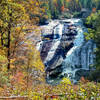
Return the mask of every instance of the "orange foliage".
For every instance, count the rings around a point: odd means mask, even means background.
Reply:
[[[86,83],[90,81],[86,79],[82,76],[80,80],[82,83]]]
[[[61,8],[62,13],[63,12],[65,8],[64,7],[63,5]]]
[[[96,8],[94,8],[93,7],[92,12],[96,12]]]
[[[65,1],[70,2],[72,0],[67,0]]]
[[[60,97],[56,95],[51,96],[52,99],[56,98],[55,99],[59,98]]]

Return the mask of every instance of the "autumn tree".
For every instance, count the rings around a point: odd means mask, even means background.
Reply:
[[[99,46],[100,42],[100,18],[99,20],[100,16],[100,11],[98,11],[94,13],[94,11],[87,19],[87,24],[92,27],[89,28],[89,32],[90,34],[88,36],[90,40],[91,38],[95,40],[97,46],[96,55],[96,63],[97,69],[99,69],[100,71],[100,55],[98,55],[100,51],[100,44]]]
[[[0,26],[1,39],[0,43],[1,41],[1,45],[3,48],[7,48],[5,49],[7,53],[6,55],[8,60],[8,64],[7,68],[10,69],[10,65],[11,53],[12,52],[11,48],[13,44],[15,44],[17,38],[18,40],[19,34],[16,34],[16,32],[19,33],[17,32],[21,30],[18,28],[22,28],[22,27],[26,22],[28,17],[27,16],[25,12],[25,10],[23,6],[19,4],[15,3],[11,0],[2,0],[0,4],[0,10],[1,8],[0,13],[0,23],[1,21]]]
[[[40,33],[40,29],[35,24],[39,22],[39,16],[35,16],[40,12],[39,8],[40,4],[38,1],[28,0],[30,1],[11,0],[1,0],[0,3],[0,66],[1,64],[0,71],[4,72],[3,73],[2,75],[4,76],[4,79],[6,79],[9,81],[18,78],[16,79],[20,80],[20,76],[19,78],[18,75],[22,75],[23,76],[21,80],[24,80],[21,82],[22,81],[17,81],[20,83],[17,84],[16,80],[15,83],[12,82],[13,85],[17,86],[16,89],[17,91],[18,85],[22,86],[22,91],[23,89],[23,85],[25,89],[25,87],[26,83],[27,85],[31,76],[32,78],[32,71],[36,70],[38,71],[39,69],[42,73],[44,70],[44,66],[41,60],[39,51],[36,50],[35,46],[37,42],[36,39]],[[4,69],[6,66],[10,74],[7,73],[7,70]],[[32,5],[33,3],[33,7],[31,7]],[[7,75],[9,75],[7,76],[5,76],[4,75]],[[29,11],[30,9],[31,11],[31,12]],[[41,13],[43,13],[42,11]],[[3,79],[2,77],[1,79]],[[33,11],[35,12],[32,12]],[[21,90],[21,87],[20,88]]]

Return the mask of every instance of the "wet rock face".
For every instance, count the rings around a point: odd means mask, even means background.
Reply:
[[[46,41],[48,42],[43,42],[42,48],[40,52],[40,54],[42,61],[46,61],[45,60],[48,54],[48,52],[52,46],[52,41]]]
[[[79,75],[79,70],[89,70],[89,66],[94,64],[94,59],[95,57],[93,53],[95,46],[94,42],[91,40],[87,42],[86,42],[84,38],[84,34],[83,33],[87,31],[85,27],[83,25],[81,20],[79,19],[70,19],[66,20],[55,20],[48,24],[47,26],[43,26],[44,28],[42,36],[42,40],[40,44],[37,45],[40,51],[41,58],[45,65],[45,69],[46,71],[47,77],[46,77],[48,82],[51,83],[55,83],[55,80],[58,80],[62,78],[63,77],[68,77],[72,80],[79,80],[75,77],[78,76],[76,73],[77,71]]]

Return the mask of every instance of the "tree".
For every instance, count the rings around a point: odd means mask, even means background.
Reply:
[[[96,43],[97,47],[96,54],[96,65],[97,69],[100,69],[100,54],[99,56],[100,48],[100,18],[99,20],[100,16],[100,11],[96,12],[95,13],[93,12],[87,19],[87,24],[92,27],[89,28],[89,33],[91,33],[87,36],[90,37],[91,37],[92,34],[92,39],[94,39]]]
[[[33,31],[35,32],[33,32],[34,34],[33,35],[37,34],[38,35],[37,33],[40,33],[34,24],[37,23],[36,18],[31,16],[32,14],[36,15],[36,12],[38,15],[39,11],[37,7],[40,6],[40,2],[39,4],[38,1],[35,0],[34,2],[30,0],[28,1],[23,2],[18,0],[17,1],[15,0],[2,0],[0,4],[0,34],[1,34],[0,37],[0,41],[2,50],[5,50],[5,56],[6,56],[8,60],[8,64],[7,66],[8,70],[9,70],[11,66],[11,61],[12,63],[13,59],[17,59],[18,58],[18,54],[19,54],[21,53],[18,53],[23,51],[23,53],[22,54],[28,50],[23,48],[28,47],[28,43],[26,46],[25,42],[26,43],[28,39],[27,38],[29,34],[27,33],[31,33]],[[37,13],[36,11],[31,13],[27,11],[29,11],[30,8],[32,12],[35,9],[37,9]],[[36,6],[32,7],[31,6],[32,4]],[[35,46],[35,41],[33,43]],[[36,33],[35,29],[36,30],[38,31]],[[38,16],[37,19],[39,18]],[[35,21],[34,23],[32,22]],[[28,3],[29,1],[29,5]],[[22,4],[19,4],[20,3]]]
[[[25,12],[25,10],[23,6],[19,4],[15,3],[11,0],[2,0],[0,4],[0,10],[1,8],[0,13],[0,23],[1,21],[0,26],[1,39],[0,43],[1,41],[1,46],[4,48],[6,48],[8,63],[8,67],[7,65],[8,70],[10,69],[10,65],[11,53],[11,47],[14,43],[15,44],[16,39],[20,36],[19,35],[18,33],[17,36],[15,32],[18,32],[19,33],[24,25],[26,22],[28,18]]]
[[[34,12],[32,14],[37,15],[35,14],[40,12],[39,11],[37,6],[35,6],[32,8],[30,7],[32,6],[28,4],[28,1],[26,2],[18,0],[1,0],[0,3],[0,72],[3,72],[1,73],[0,74],[0,78],[2,81],[2,83],[0,83],[0,88],[1,86],[3,87],[5,83],[7,88],[8,84],[9,84],[10,88],[10,90],[14,92],[14,94],[18,95],[21,92],[26,89],[26,84],[28,89],[28,86],[29,82],[33,81],[34,79],[34,77],[32,77],[34,70],[37,70],[39,72],[44,72],[44,66],[41,60],[39,51],[36,50],[35,46],[37,41],[36,40],[36,36],[37,38],[39,33],[40,35],[40,31],[36,24],[34,24],[39,22],[36,20],[36,16],[35,17],[31,17],[31,14],[28,10],[30,9],[32,10],[37,8],[38,12]],[[37,3],[30,0],[31,4],[34,3],[34,5]],[[37,80],[42,79],[38,76]],[[42,78],[42,76],[40,73],[39,76],[40,74]],[[15,82],[12,81],[15,80]],[[34,23],[32,22],[35,21]],[[37,18],[39,18],[38,16]],[[30,36],[31,34],[31,38]],[[32,78],[33,80],[31,80]],[[13,87],[14,85],[14,89]]]

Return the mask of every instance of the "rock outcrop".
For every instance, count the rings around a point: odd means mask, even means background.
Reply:
[[[42,26],[43,28],[42,33],[42,41],[36,46],[39,48],[40,52],[41,58],[45,65],[46,74],[47,76],[46,78],[48,83],[56,83],[56,81],[58,82],[61,78],[65,77],[69,77],[73,82],[75,82],[82,76],[81,73],[77,79],[77,77],[80,71],[80,73],[83,72],[79,70],[84,70],[88,71],[93,64],[94,64],[94,60],[95,56],[94,53],[94,49],[96,46],[93,40],[86,41],[84,37],[84,32],[87,32],[87,30],[83,25],[82,21],[79,19],[68,19],[66,20],[56,20],[52,21],[46,26]]]

